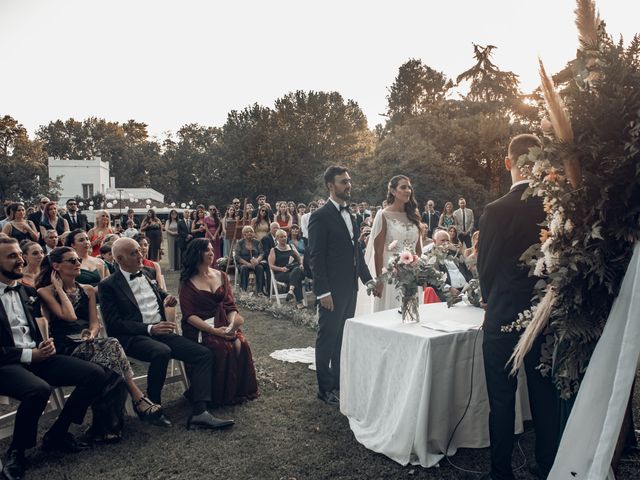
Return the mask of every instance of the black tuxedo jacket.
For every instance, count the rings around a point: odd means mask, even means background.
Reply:
[[[132,336],[148,335],[148,324],[144,323],[138,304],[126,278],[120,271],[116,272],[100,282],[98,288],[101,312],[109,335],[117,338],[126,350]],[[164,300],[168,294],[159,288],[156,282],[150,278],[143,268],[144,278],[149,282],[156,295],[160,314],[163,320],[166,320],[164,306]]]
[[[177,224],[178,232],[178,238],[177,238],[180,248],[185,248],[188,242],[187,237],[189,235],[191,235],[190,229],[187,224],[184,218],[178,220]]]
[[[353,234],[351,238],[349,232],[341,215],[332,202],[328,201],[324,206],[312,213],[309,222],[309,246],[307,255],[310,259],[310,267],[312,271],[314,280],[314,291],[318,296],[330,292],[335,297],[352,295],[358,288],[358,276],[364,284],[373,279],[364,261],[362,252],[358,245],[359,234],[355,222],[355,217],[351,215]]]
[[[71,216],[68,212],[61,217],[68,221],[70,231],[73,231],[75,229],[80,228],[86,231],[88,230],[88,221],[86,215],[79,212],[76,215],[76,223],[72,222]]]
[[[460,272],[463,276],[466,282],[468,282],[473,278],[473,274],[469,270],[466,265],[463,259],[459,259],[459,261],[457,265]],[[451,286],[451,279],[449,271],[445,265],[441,265],[439,268],[440,271],[446,274],[446,281],[447,285]],[[446,292],[440,290],[436,290],[436,293],[442,302],[445,302],[447,299]]]
[[[10,324],[7,314],[1,301],[0,302],[0,366],[15,363],[20,363],[23,348],[16,347],[14,342]],[[30,304],[29,297],[37,298],[37,294],[35,290],[29,287],[21,286],[19,292],[26,316],[31,337],[38,346],[43,339],[34,318],[35,312],[34,308],[36,304]]]
[[[498,333],[501,326],[508,325],[516,320],[518,313],[530,308],[533,291],[537,278],[529,275],[529,268],[521,264],[520,257],[529,247],[539,241],[540,224],[545,218],[541,199],[537,197],[530,197],[524,202],[521,198],[528,185],[523,183],[511,189],[509,193],[487,206],[480,220],[480,232],[477,266],[483,299],[487,306],[483,328],[489,332]]]
[[[263,237],[260,242],[261,244],[262,249],[263,259],[268,262],[268,257],[270,253],[271,249],[275,247],[275,242],[273,238],[269,232],[268,234]]]

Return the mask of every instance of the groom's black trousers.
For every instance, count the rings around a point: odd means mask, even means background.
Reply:
[[[486,381],[490,406],[489,426],[491,449],[491,475],[494,480],[513,480],[511,457],[514,444],[514,435],[517,377],[509,375],[510,367],[506,365],[518,341],[518,336],[506,333],[492,333],[483,331],[483,353]],[[540,355],[543,338],[542,336],[535,341],[531,350],[525,357],[524,365],[526,371],[529,400],[536,435],[535,452],[536,460],[542,472],[546,475],[552,467],[559,440],[559,394],[549,376],[543,377],[536,368],[540,363]]]
[[[316,370],[319,388],[322,393],[340,389],[340,355],[345,320],[354,316],[356,306],[357,292],[354,288],[353,292],[346,293],[342,292],[338,295],[332,295],[334,310],[330,311],[319,305],[319,325],[316,343]]]

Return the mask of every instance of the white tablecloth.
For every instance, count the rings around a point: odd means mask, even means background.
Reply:
[[[481,325],[484,311],[474,307],[458,304],[450,309],[443,303],[420,306],[421,324],[402,324],[400,314],[392,310],[357,317],[346,321],[342,346],[340,404],[341,412],[348,417],[352,431],[359,442],[369,449],[383,454],[403,465],[410,463],[430,467],[436,465],[442,458],[453,429],[462,416],[469,397],[474,345],[475,341],[475,356],[472,397],[468,412],[457,430],[449,448],[449,455],[454,454],[459,447],[478,448],[489,446],[488,419],[489,409],[482,357],[482,332],[476,329],[450,333],[424,328],[423,324],[429,325],[430,319],[463,325]],[[522,431],[522,411],[528,411],[528,406],[518,404],[515,431]]]

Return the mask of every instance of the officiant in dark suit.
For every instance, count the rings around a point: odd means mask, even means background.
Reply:
[[[82,424],[88,406],[101,392],[108,379],[108,375],[102,367],[73,357],[57,354],[52,340],[44,340],[36,324],[33,310],[37,296],[35,289],[29,289],[17,282],[22,276],[24,264],[22,253],[16,240],[12,238],[0,238],[0,395],[5,395],[21,401],[16,414],[13,436],[8,450],[3,460],[2,478],[10,480],[22,478],[26,467],[25,450],[35,446],[39,419],[47,404],[53,387],[68,386],[76,387],[65,403],[64,407],[55,422],[44,436],[42,446],[44,450],[72,453],[87,449],[88,445],[78,442],[68,431],[71,423]]]
[[[355,312],[359,278],[364,284],[373,280],[358,245],[359,232],[356,227],[354,217],[350,211],[348,203],[351,197],[351,178],[346,168],[338,166],[331,166],[325,171],[324,182],[330,193],[329,201],[311,215],[309,222],[309,258],[314,280],[314,291],[319,301],[319,323],[315,350],[318,387],[318,397],[327,404],[334,405],[339,404],[340,372],[340,358],[343,330],[346,319],[353,317]],[[380,293],[376,287],[376,296]]]
[[[541,198],[535,197],[521,198],[529,183],[516,165],[520,156],[528,154],[530,148],[541,147],[540,141],[533,135],[524,134],[514,137],[510,144],[505,164],[512,176],[512,187],[507,194],[487,206],[480,221],[480,234],[477,265],[483,300],[487,304],[483,328],[483,352],[486,380],[490,406],[489,426],[491,449],[491,473],[483,478],[498,480],[513,479],[511,459],[514,441],[515,403],[518,378],[510,375],[507,363],[519,338],[518,333],[504,333],[500,327],[512,324],[520,313],[530,308],[536,277],[529,276],[529,269],[520,262],[521,255],[532,245],[539,242],[540,224],[545,218]],[[543,377],[538,369],[544,335],[540,335],[525,358],[524,366],[526,371],[530,405],[536,436],[535,454],[537,463],[532,469],[538,478],[545,478],[553,465],[559,439],[558,393],[549,376]]]
[[[211,384],[213,376],[213,356],[210,350],[202,345],[175,333],[176,325],[174,321],[167,319],[165,308],[177,306],[177,299],[159,288],[157,283],[147,276],[143,268],[143,257],[138,242],[129,238],[120,238],[112,244],[112,254],[120,269],[99,283],[98,289],[102,314],[110,336],[116,337],[130,356],[150,363],[148,373],[148,396],[156,405],[161,405],[161,395],[170,359],[175,358],[191,365],[189,397],[191,401],[192,412],[186,427],[220,428],[230,426],[235,422],[215,418],[206,410],[207,402],[211,402]],[[172,426],[163,412],[149,419],[152,424],[160,426]]]
[[[66,203],[67,211],[68,212],[61,216],[68,221],[70,231],[77,229],[82,229],[85,231],[89,230],[87,216],[78,211],[77,201],[74,199],[68,199]]]

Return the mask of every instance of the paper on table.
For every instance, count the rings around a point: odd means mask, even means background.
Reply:
[[[457,321],[444,318],[442,319],[429,319],[428,321],[419,323],[422,327],[438,331],[447,332],[454,332],[471,330],[480,328],[481,324]]]

